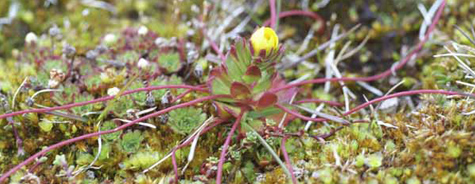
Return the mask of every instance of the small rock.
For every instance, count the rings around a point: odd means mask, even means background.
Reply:
[[[399,99],[397,98],[390,98],[392,99],[388,99],[382,102],[380,106],[380,110],[386,113],[394,113],[396,110],[399,104]]]

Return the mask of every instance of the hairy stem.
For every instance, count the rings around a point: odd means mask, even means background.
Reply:
[[[281,143],[281,147],[282,153],[284,157],[286,163],[289,171],[291,175],[291,177],[293,184],[297,184],[297,180],[293,172],[293,168],[289,157],[285,146],[285,143],[288,138],[287,134],[286,136],[283,137]]]

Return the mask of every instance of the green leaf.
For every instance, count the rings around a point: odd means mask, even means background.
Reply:
[[[259,67],[255,66],[256,65],[252,65],[248,67],[243,77],[243,80],[247,83],[252,83],[258,81],[261,77],[262,75],[260,70]]]
[[[87,153],[79,153],[79,155],[75,161],[77,165],[89,165],[94,159],[95,158],[91,155]]]
[[[49,132],[51,131],[53,127],[53,123],[49,121],[45,120],[43,120],[43,121],[39,123],[39,125],[42,131]]]
[[[244,39],[240,38],[236,40],[235,46],[236,50],[236,54],[238,58],[239,61],[245,63],[243,64],[247,66],[250,65],[252,60],[249,48],[245,45],[248,42]]]
[[[212,82],[212,92],[214,95],[223,94],[230,94],[230,86],[224,82],[221,78],[214,78]]]
[[[244,66],[240,66],[240,63],[236,61],[233,57],[228,57],[227,61],[226,59],[226,64],[227,72],[229,76],[232,81],[241,81],[241,77],[244,75],[245,69],[241,67],[243,67]]]
[[[277,114],[282,112],[283,111],[278,108],[274,107],[270,107],[257,111],[252,111],[248,113],[249,117],[252,118],[256,119],[257,118],[267,117],[272,115]]]
[[[164,68],[167,72],[171,73],[176,72],[180,69],[182,65],[181,66],[180,58],[179,54],[174,52],[174,53],[163,54],[158,57],[158,62],[160,67]]]
[[[381,166],[382,164],[383,157],[382,154],[378,153],[373,153],[375,154],[371,154],[366,160],[366,165],[371,168],[377,168]]]
[[[263,72],[263,75],[256,85],[252,90],[252,93],[255,94],[263,92],[270,88],[271,86],[272,81],[270,80],[270,76],[266,73],[268,72]]]
[[[122,138],[120,144],[121,147],[125,152],[130,153],[135,152],[139,149],[140,145],[141,142],[144,138],[139,130],[134,130],[136,131],[126,133]]]
[[[102,144],[101,152],[98,158],[98,160],[103,160],[108,159],[112,148],[111,147],[109,143],[104,143],[106,144]],[[95,149],[94,152],[95,156],[97,154],[98,150],[99,149]]]
[[[231,85],[231,87],[230,92],[232,97],[236,99],[246,99],[250,97],[251,93],[250,89],[245,85],[239,82],[233,82]]]
[[[141,169],[145,169],[149,167],[161,159],[164,156],[156,152],[139,152],[131,156],[126,160],[124,161],[124,165],[126,169],[136,170]]]
[[[257,107],[260,108],[265,108],[274,105],[276,102],[277,104],[278,97],[273,93],[265,92],[258,101],[257,103]]]

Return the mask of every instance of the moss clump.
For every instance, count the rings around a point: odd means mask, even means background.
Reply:
[[[176,133],[183,134],[185,135],[190,133],[206,120],[206,114],[202,113],[202,110],[200,109],[195,108],[191,107],[186,107],[188,108],[183,108],[174,110],[169,113],[169,119],[168,124]]]
[[[132,153],[136,151],[140,148],[140,145],[144,138],[141,132],[137,130],[134,130],[136,131],[126,133],[123,135],[120,141],[120,145],[123,151],[127,152],[128,153]]]
[[[155,163],[163,157],[164,156],[157,152],[145,151],[143,152],[139,152],[132,155],[127,159],[124,161],[124,165],[126,169],[137,170],[143,170],[149,167]]]

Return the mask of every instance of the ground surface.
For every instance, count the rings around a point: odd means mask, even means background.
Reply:
[[[237,36],[249,38],[255,29],[271,18],[271,9],[268,1],[199,1],[173,0],[156,2],[151,0],[101,1],[11,1],[0,1],[0,61],[0,114],[29,109],[58,106],[95,99],[129,90],[151,86],[184,84],[198,86],[206,83],[211,69],[221,63],[220,58],[210,44],[211,39],[225,55]],[[283,160],[282,139],[276,132],[289,136],[284,145],[292,164],[293,174],[300,183],[472,183],[475,179],[475,117],[470,112],[475,109],[473,98],[432,94],[406,96],[374,104],[344,119],[348,121],[364,120],[344,126],[332,121],[314,124],[306,128],[307,121],[290,117],[285,130],[274,131],[280,122],[275,116],[247,118],[242,121],[253,125],[258,133],[239,127],[228,150],[223,167],[223,181],[227,183],[291,183],[289,176],[259,139],[263,138],[277,156]],[[326,72],[335,73],[325,65],[343,57],[335,66],[344,77],[361,77],[374,75],[391,68],[395,62],[404,58],[419,42],[419,32],[424,19],[418,6],[424,6],[428,10],[435,2],[431,0],[411,1],[389,0],[347,1],[343,0],[307,1],[282,1],[279,11],[302,10],[318,13],[325,23],[301,15],[279,19],[277,31],[280,42],[285,48],[284,57],[277,65],[279,75],[287,82],[325,77]],[[164,157],[206,120],[220,115],[213,104],[208,101],[152,118],[115,133],[94,137],[55,149],[17,171],[9,179],[10,183],[39,181],[51,183],[71,182],[98,183],[105,181],[119,183],[167,183],[175,177],[171,158],[144,174],[143,171]],[[446,5],[431,37],[417,55],[402,68],[385,78],[363,84],[351,81],[344,84],[355,95],[346,100],[340,83],[306,85],[299,87],[297,99],[316,98],[344,103],[348,101],[351,108],[384,94],[423,89],[429,89],[473,93],[473,77],[468,69],[475,63],[475,33],[472,33],[475,19],[475,3],[469,0],[449,0]],[[46,113],[29,113],[0,120],[0,172],[4,173],[47,146],[88,133],[110,130],[142,116],[172,106],[194,100],[207,95],[199,92],[189,93],[174,101],[187,89],[164,89],[135,93],[115,100]],[[235,119],[229,119],[200,136],[194,149],[189,146],[177,150],[176,157],[180,183],[214,182],[222,147]],[[288,64],[339,35],[349,31],[360,23],[359,28],[296,66],[287,67]],[[324,105],[321,112],[334,116],[341,116],[346,110],[344,106]],[[450,52],[443,47],[459,54],[461,62],[452,56],[433,57]],[[305,103],[305,107],[314,110],[319,104]],[[194,152],[194,158],[188,163],[189,152]],[[455,29],[457,24],[464,33]],[[312,115],[300,110],[303,115]]]

